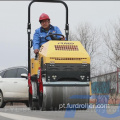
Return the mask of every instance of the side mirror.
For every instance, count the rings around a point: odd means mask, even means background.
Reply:
[[[21,75],[22,78],[26,78],[27,79],[28,78],[27,74],[24,73],[22,74]]]

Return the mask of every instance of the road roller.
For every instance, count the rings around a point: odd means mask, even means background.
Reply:
[[[28,7],[28,25],[27,29],[28,37],[28,75],[29,97],[29,105],[31,110],[56,110],[65,109],[72,105],[82,105],[89,104],[89,98],[91,94],[91,90],[90,71],[90,57],[89,55],[84,48],[80,41],[69,41],[68,38],[69,33],[68,14],[68,7],[66,3],[62,1],[58,0],[49,1],[45,0],[35,0],[31,2],[30,3]],[[31,55],[32,41],[30,37],[31,31],[30,12],[31,4],[35,2],[44,2],[57,3],[61,3],[65,6],[66,12],[66,17],[65,32],[66,40],[64,41],[59,40],[53,36],[58,35],[56,34],[50,34],[46,37],[46,41],[48,36],[50,36],[52,40],[49,40],[41,46],[39,52],[35,57],[36,58],[31,58]],[[79,109],[87,109],[87,107],[82,107]],[[85,97],[80,97],[83,96]]]

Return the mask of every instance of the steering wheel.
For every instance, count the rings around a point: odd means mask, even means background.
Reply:
[[[54,35],[62,36],[64,39],[64,35],[60,34],[53,34],[51,33],[44,38],[48,41],[50,41],[46,38],[49,37],[51,37],[52,40],[61,40],[61,38],[54,37]]]

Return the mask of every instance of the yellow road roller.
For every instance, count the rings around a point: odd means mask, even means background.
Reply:
[[[28,35],[28,75],[29,97],[29,101],[30,109],[33,110],[58,110],[67,108],[68,104],[70,105],[74,105],[78,104],[81,105],[89,104],[89,97],[91,94],[90,70],[90,57],[84,48],[82,44],[78,41],[69,41],[68,38],[69,33],[68,14],[68,7],[66,3],[62,1],[56,0],[51,1],[43,0],[35,0],[31,2],[30,3],[28,7],[28,25],[27,29]],[[66,20],[65,31],[66,39],[68,40],[63,41],[55,39],[53,36],[57,34],[49,34],[46,38],[49,36],[53,39],[49,41],[42,45],[37,56],[35,58],[31,58],[31,53],[30,55],[32,44],[30,36],[31,32],[30,12],[31,4],[35,2],[50,2],[61,3],[65,6],[66,10]],[[82,98],[78,96],[80,96],[85,96]]]

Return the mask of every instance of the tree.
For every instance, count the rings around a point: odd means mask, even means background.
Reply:
[[[98,32],[97,30],[92,28],[93,27],[88,24],[87,23],[83,24],[78,25],[77,29],[76,27],[76,31],[74,34],[71,30],[69,37],[70,42],[71,40],[74,41],[80,41],[90,56],[91,58],[91,76],[93,76],[97,74],[96,72],[98,68],[97,67],[97,63],[95,63],[95,56],[96,58],[99,54],[100,56],[100,54],[97,50],[100,45],[99,42],[100,37]]]
[[[105,42],[107,49],[108,53],[107,51],[107,58],[109,66],[113,68],[111,69],[116,69],[118,66],[120,69],[120,19],[118,19],[118,22],[113,24],[110,24],[110,25],[109,29],[108,27],[105,33],[103,33],[104,42]]]

